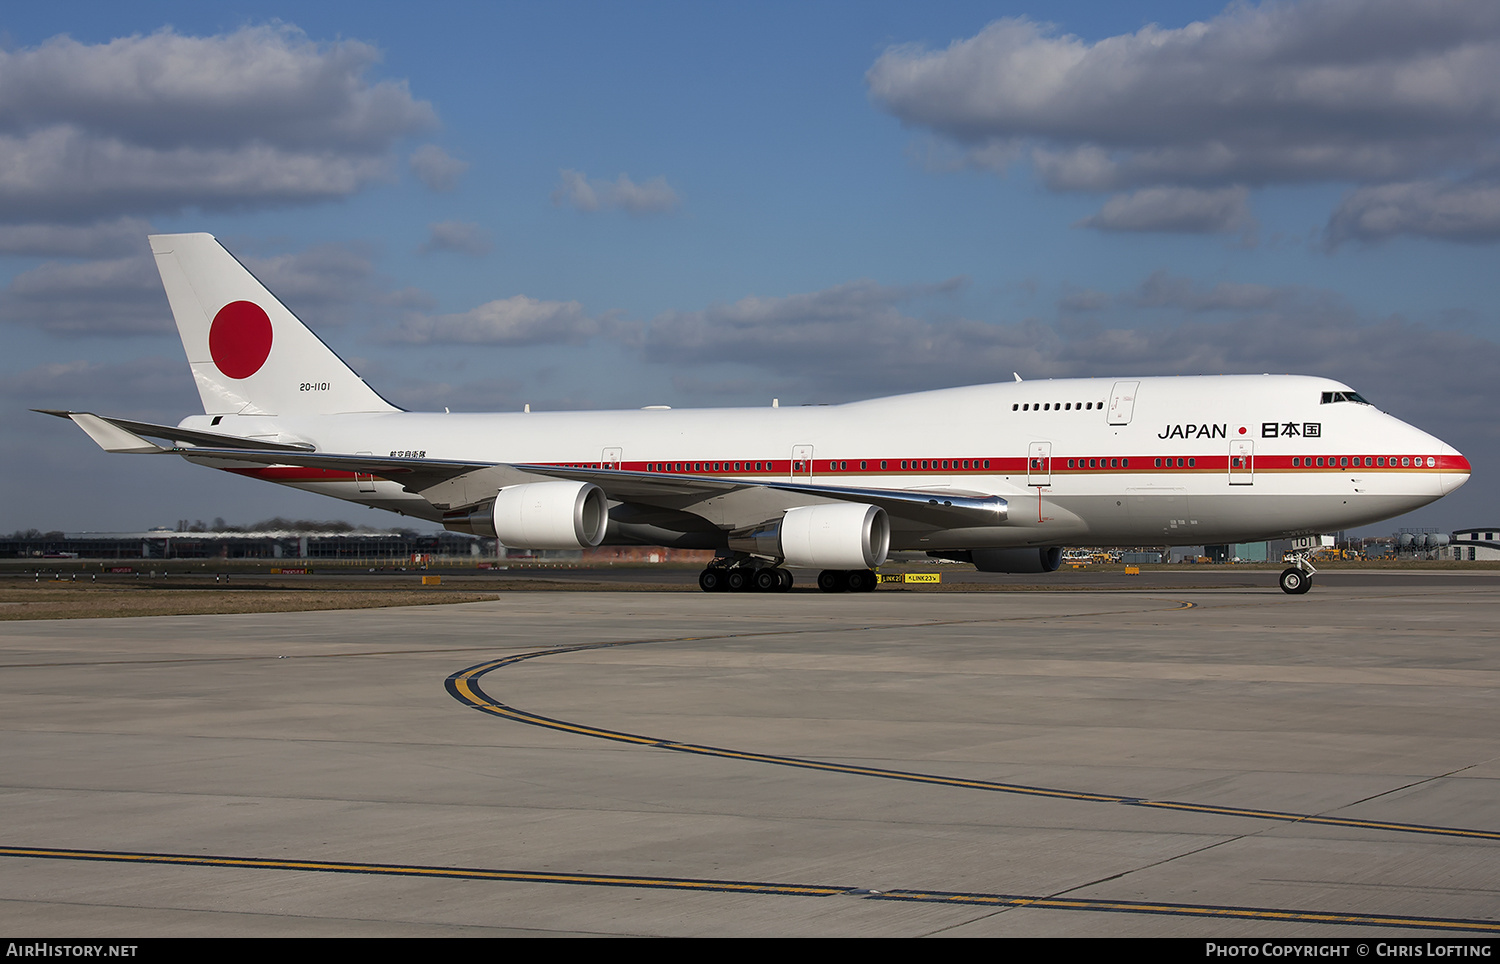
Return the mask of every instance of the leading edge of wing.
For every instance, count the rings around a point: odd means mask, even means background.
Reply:
[[[1009,503],[999,496],[971,493],[833,486],[789,481],[699,478],[695,476],[524,463],[504,463],[319,453],[263,441],[240,439],[84,413],[49,411],[44,412],[74,420],[108,451],[171,454],[221,465],[231,463],[317,468],[377,476],[400,483],[407,491],[433,496],[433,488],[473,475],[499,487],[521,483],[539,476],[588,482],[598,485],[612,501],[680,508],[683,497],[705,499],[760,487],[820,499],[877,505],[896,517],[939,527],[1005,524]],[[456,508],[473,497],[454,499],[445,491],[433,504]],[[148,435],[191,444],[160,447],[138,437]],[[193,444],[190,435],[207,444]]]
[[[997,495],[909,489],[886,489],[822,485],[792,481],[711,479],[684,475],[518,463],[513,467],[527,473],[595,483],[613,500],[651,505],[654,497],[693,495],[708,497],[755,488],[763,488],[824,499],[876,505],[899,518],[941,527],[1003,525],[1008,519],[1008,501]]]

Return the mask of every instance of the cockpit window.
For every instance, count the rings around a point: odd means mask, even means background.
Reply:
[[[1341,402],[1353,402],[1367,405],[1371,404],[1356,392],[1350,391],[1333,391],[1321,393],[1321,404],[1327,404]]]

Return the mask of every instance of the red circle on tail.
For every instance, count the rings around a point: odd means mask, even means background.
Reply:
[[[220,309],[213,320],[209,334],[209,348],[214,363],[223,374],[234,379],[248,378],[263,366],[269,355],[272,343],[272,325],[266,312],[254,302],[234,301]]]

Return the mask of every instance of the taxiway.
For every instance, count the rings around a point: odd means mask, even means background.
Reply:
[[[1319,585],[1309,596],[1286,597],[1271,585],[1177,590],[968,593],[879,592],[860,596],[510,591],[494,602],[381,610],[0,623],[0,911],[12,932],[35,936],[559,934],[652,935],[876,935],[1479,936],[1500,934],[1500,573]]]

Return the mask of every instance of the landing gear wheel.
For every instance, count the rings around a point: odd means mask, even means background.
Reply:
[[[874,590],[879,579],[874,572],[867,569],[862,570],[850,570],[844,573],[845,584],[849,592],[868,592]]]
[[[769,592],[778,590],[782,581],[778,574],[779,570],[772,568],[762,568],[755,571],[752,578],[755,591]]]
[[[725,589],[724,571],[720,569],[706,568],[699,575],[698,582],[701,590],[705,592],[717,592]]]
[[[843,591],[845,587],[844,572],[837,570],[824,570],[819,573],[817,581],[820,590],[830,593]]]
[[[794,582],[792,573],[788,570],[784,568],[778,568],[774,570],[777,574],[778,578],[778,585],[775,591],[782,592],[788,592],[792,587]]]
[[[1304,594],[1310,590],[1312,582],[1308,574],[1297,568],[1288,568],[1281,573],[1279,580],[1280,587],[1286,594]]]
[[[725,586],[728,591],[741,592],[751,587],[750,580],[746,573],[743,569],[734,568],[727,571],[725,578]]]

